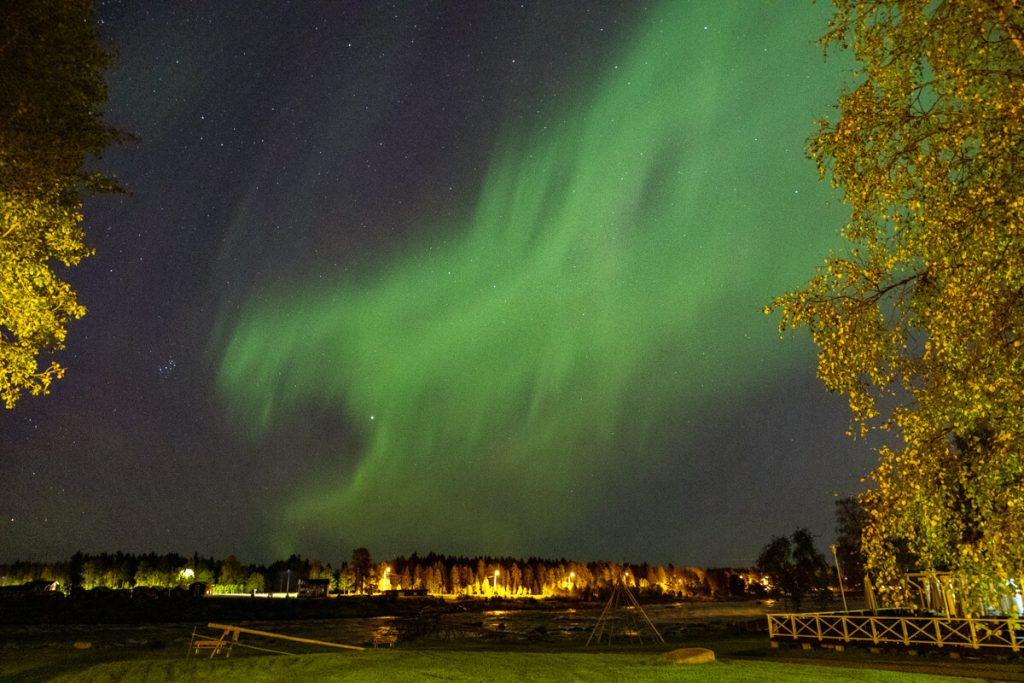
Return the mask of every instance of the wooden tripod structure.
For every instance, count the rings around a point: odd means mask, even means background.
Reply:
[[[637,638],[642,645],[644,630],[649,631],[653,641],[659,643],[665,642],[657,628],[649,618],[621,577],[616,581],[610,598],[595,625],[586,644],[588,646],[593,642],[599,645],[604,638],[610,646],[616,631],[616,626],[621,624],[617,634]]]

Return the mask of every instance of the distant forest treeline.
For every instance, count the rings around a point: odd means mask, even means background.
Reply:
[[[269,565],[244,565],[233,554],[221,560],[199,555],[107,553],[93,554],[76,553],[67,562],[16,562],[0,565],[0,586],[14,586],[41,579],[59,582],[61,589],[130,589],[139,587],[172,588],[186,587],[198,582],[209,584],[213,593],[297,592],[300,580],[327,579],[334,593],[373,593],[389,590],[420,590],[433,595],[468,596],[595,598],[607,593],[620,577],[629,586],[643,595],[688,598],[763,595],[762,576],[752,569],[679,567],[671,565],[627,564],[557,560],[480,557],[472,558],[437,555],[400,557],[384,562],[374,562],[366,549],[359,548],[340,567],[296,555]]]

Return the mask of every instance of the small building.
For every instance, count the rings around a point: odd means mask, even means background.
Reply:
[[[298,581],[298,591],[297,596],[300,598],[327,598],[330,585],[330,579],[304,579],[300,578]]]
[[[46,579],[36,579],[20,585],[6,586],[0,587],[0,597],[13,597],[27,595],[46,593],[53,593],[59,591],[59,582],[54,580]]]
[[[189,585],[189,592],[195,597],[202,597],[212,593],[213,585],[206,582],[194,582]]]
[[[384,596],[389,598],[408,597],[428,597],[428,592],[426,588],[415,588],[405,589],[399,588],[397,589],[389,589],[382,592]]]

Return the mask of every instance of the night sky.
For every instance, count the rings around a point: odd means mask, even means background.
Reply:
[[[874,460],[867,444],[847,438],[848,408],[814,379],[815,353],[805,334],[779,338],[775,320],[760,311],[775,295],[802,284],[837,241],[846,210],[803,152],[816,118],[829,114],[850,64],[839,54],[826,59],[814,40],[825,31],[829,5],[793,2],[339,2],[104,3],[99,28],[119,56],[110,76],[109,122],[136,135],[139,141],[110,151],[97,166],[118,177],[132,194],[89,198],[84,226],[97,254],[68,274],[90,312],[73,325],[61,361],[69,370],[47,398],[28,398],[0,416],[0,560],[65,558],[75,551],[182,552],[267,562],[293,553],[337,563],[364,545],[377,557],[429,552],[602,559],[716,566],[751,564],[769,538],[807,525],[825,550],[833,538],[835,496],[854,493]]]

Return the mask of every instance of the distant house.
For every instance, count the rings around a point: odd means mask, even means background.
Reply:
[[[300,578],[298,582],[298,598],[327,598],[330,584],[330,579],[302,579]]]
[[[212,593],[213,585],[205,582],[194,582],[189,585],[189,592],[196,597],[202,597]]]
[[[0,587],[0,597],[12,597],[25,595],[55,592],[59,590],[59,582],[54,580],[44,579],[38,579],[15,586],[6,586]]]
[[[390,598],[407,597],[428,597],[428,592],[426,588],[411,588],[409,589],[391,589],[383,591],[383,595]]]

